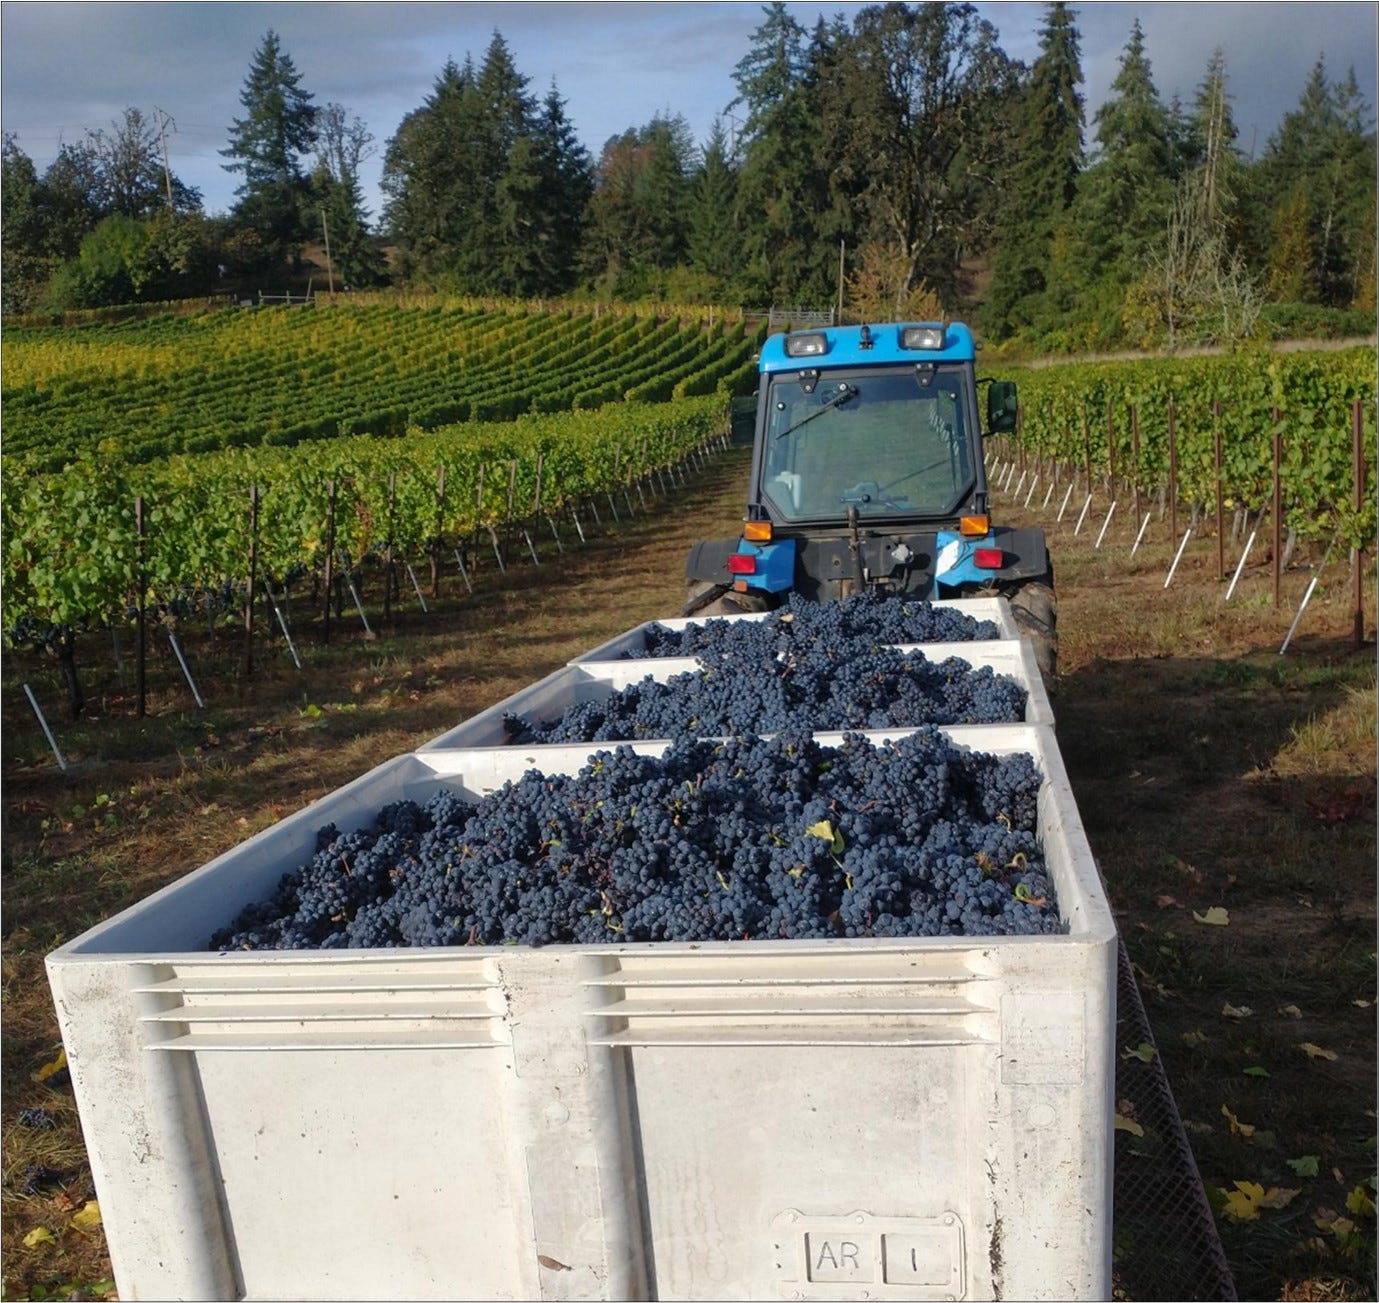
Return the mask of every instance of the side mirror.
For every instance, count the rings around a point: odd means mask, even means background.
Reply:
[[[989,386],[987,398],[987,427],[985,433],[989,435],[1014,433],[1016,426],[1018,399],[1016,382],[993,380]]]

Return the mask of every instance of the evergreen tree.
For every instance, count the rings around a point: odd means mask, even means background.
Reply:
[[[818,257],[822,243],[817,227],[820,191],[811,161],[818,146],[818,119],[805,86],[807,60],[804,30],[779,0],[764,9],[766,19],[753,34],[751,47],[733,72],[738,94],[728,108],[745,107],[746,116],[741,138],[742,163],[737,184],[737,218],[742,259],[742,278],[746,292],[760,299],[784,303],[794,302],[808,279],[808,268]]]
[[[1083,165],[1084,100],[1077,88],[1082,82],[1079,41],[1072,10],[1061,0],[1049,5],[1040,38],[1040,52],[1011,114],[1017,146],[1005,187],[1000,248],[994,261],[993,278],[981,319],[984,330],[992,339],[1001,339],[1032,325],[1041,315],[1041,298],[1047,284],[1055,231],[1063,222],[1074,199]]]
[[[424,103],[404,118],[386,149],[380,187],[387,196],[384,221],[398,250],[400,272],[404,278],[435,278],[443,272],[452,242],[462,237],[461,224],[469,197],[464,188],[472,179],[462,144],[473,112],[474,69],[467,57],[463,68],[448,60]]]
[[[527,91],[527,78],[517,70],[501,33],[495,33],[477,72],[468,55],[462,68],[448,61],[426,103],[405,118],[386,151],[382,184],[388,199],[384,217],[398,249],[401,276],[449,285],[471,292],[525,297],[560,292],[571,286],[585,207],[591,188],[591,169],[554,87],[540,106]]]
[[[269,256],[295,259],[308,228],[306,217],[307,182],[298,160],[316,141],[318,111],[311,103],[312,95],[301,89],[299,75],[290,56],[282,50],[275,32],[268,30],[255,54],[239,100],[247,115],[232,122],[229,147],[219,152],[234,161],[223,165],[226,170],[243,174],[235,217],[242,224],[255,230]]]
[[[1304,285],[1310,301],[1344,307],[1366,298],[1365,285],[1373,280],[1372,232],[1375,191],[1375,152],[1371,109],[1360,93],[1353,71],[1338,86],[1329,84],[1322,59],[1312,69],[1296,110],[1285,116],[1261,158],[1258,170],[1265,215],[1284,208],[1308,210],[1306,276],[1289,275],[1285,258],[1270,252],[1270,283],[1275,296]]]
[[[707,278],[720,297],[737,272],[737,251],[733,233],[735,179],[722,119],[715,119],[691,183],[687,215],[687,238],[686,251],[690,266]]]
[[[580,143],[566,112],[566,105],[553,84],[544,100],[533,133],[537,148],[536,169],[538,183],[534,202],[543,222],[541,236],[543,243],[542,274],[535,293],[560,294],[575,285],[588,205],[594,190],[593,164],[586,148]]]
[[[1097,158],[1082,176],[1071,212],[1068,236],[1050,279],[1048,312],[1069,331],[1062,342],[1075,347],[1098,347],[1120,342],[1126,291],[1145,274],[1149,251],[1165,230],[1173,204],[1175,164],[1170,117],[1155,90],[1141,30],[1136,19],[1111,88],[1112,94],[1096,113]]]

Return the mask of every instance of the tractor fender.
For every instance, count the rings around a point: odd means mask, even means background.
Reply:
[[[700,581],[718,584],[730,588],[735,577],[728,571],[728,558],[736,553],[740,542],[738,538],[705,541],[693,544],[687,562],[685,576],[688,582]]]
[[[997,571],[989,572],[991,578],[1003,584],[1013,580],[1036,579],[1052,573],[1043,530],[999,527],[991,528],[989,545],[999,547],[1004,555],[1003,566]]]

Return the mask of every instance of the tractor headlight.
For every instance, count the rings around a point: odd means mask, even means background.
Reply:
[[[942,350],[945,345],[945,334],[943,326],[909,326],[902,329],[900,342],[902,348],[920,350]]]
[[[794,333],[786,335],[785,350],[787,356],[796,357],[821,356],[827,351],[827,338],[823,333],[813,332],[809,333]]]

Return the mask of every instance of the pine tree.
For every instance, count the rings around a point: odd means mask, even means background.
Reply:
[[[1068,238],[1050,281],[1048,307],[1070,332],[1064,342],[1074,347],[1100,347],[1120,342],[1126,291],[1145,274],[1149,252],[1166,227],[1173,203],[1175,168],[1171,121],[1155,90],[1138,20],[1134,21],[1111,95],[1096,114],[1097,157],[1081,178],[1076,199],[1070,211]]]
[[[266,250],[274,257],[295,259],[308,229],[306,207],[308,185],[298,159],[315,144],[317,111],[311,103],[313,96],[300,87],[301,79],[290,56],[281,49],[276,32],[268,30],[255,54],[239,100],[247,115],[232,122],[229,147],[219,152],[234,161],[223,165],[226,170],[243,174],[243,183],[235,190],[240,199],[234,214],[239,223],[256,231]]]
[[[546,96],[534,128],[537,156],[538,185],[535,200],[537,211],[542,215],[544,248],[542,281],[536,292],[560,295],[575,284],[588,206],[594,187],[592,159],[578,138],[566,112],[566,105],[553,84]]]
[[[1353,71],[1335,87],[1328,82],[1322,59],[1311,70],[1296,110],[1286,115],[1269,142],[1258,166],[1259,189],[1267,212],[1298,205],[1296,195],[1302,194],[1309,217],[1307,227],[1307,274],[1302,278],[1286,275],[1286,260],[1270,250],[1270,283],[1276,294],[1304,285],[1311,301],[1342,308],[1365,297],[1364,284],[1373,277],[1373,252],[1369,235],[1372,231],[1375,190],[1375,152],[1371,109],[1360,93]],[[1289,237],[1290,247],[1296,248],[1296,237]]]
[[[1008,178],[1000,231],[1001,245],[994,262],[993,279],[981,317],[984,332],[997,341],[1030,326],[1039,318],[1052,257],[1054,234],[1072,204],[1083,165],[1084,100],[1077,88],[1083,80],[1080,64],[1079,36],[1068,6],[1060,1],[1049,5],[1040,38],[1041,52],[1010,115],[1018,144]]]
[[[713,287],[721,293],[732,281],[737,270],[738,257],[733,236],[733,217],[735,178],[728,152],[727,138],[721,119],[715,119],[692,180],[687,215],[687,256],[691,267],[708,277]]]

